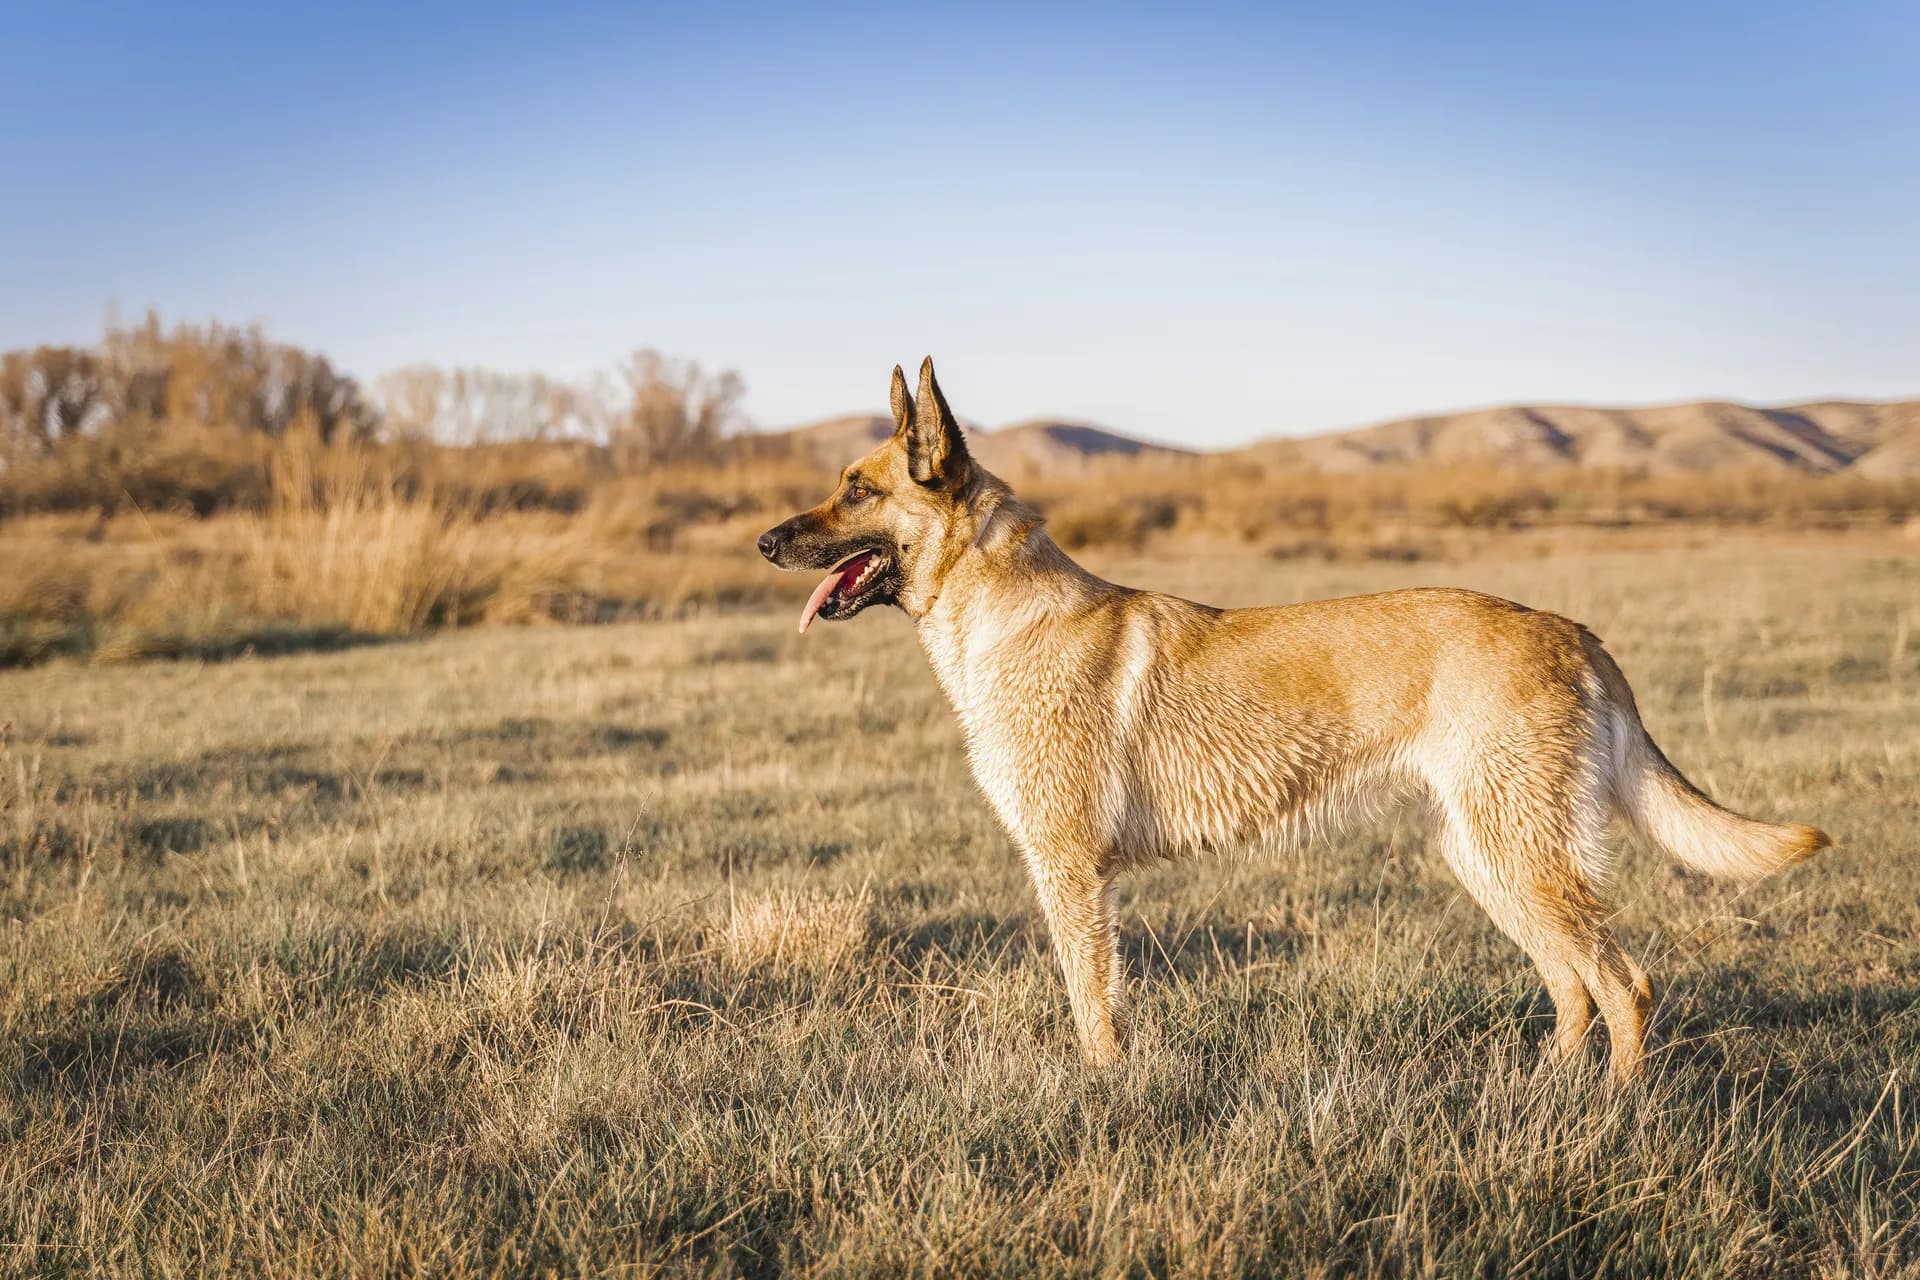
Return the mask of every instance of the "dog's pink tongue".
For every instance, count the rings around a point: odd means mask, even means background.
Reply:
[[[855,581],[866,564],[872,558],[871,553],[862,553],[854,556],[831,571],[823,581],[815,588],[804,609],[799,622],[799,632],[805,633],[814,617],[836,587]]]
[[[798,627],[799,632],[804,634],[829,595],[842,579],[842,573],[837,570],[828,574],[815,588],[809,598],[800,617]]]

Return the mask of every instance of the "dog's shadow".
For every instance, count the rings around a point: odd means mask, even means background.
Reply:
[[[1750,1073],[1755,1069],[1753,1041],[1784,1041],[1795,1032],[1804,1033],[1805,1049],[1824,1056],[1838,1040],[1854,1048],[1900,1036],[1910,1053],[1920,1053],[1920,1025],[1910,1022],[1915,1009],[1920,1009],[1920,977],[1895,973],[1882,980],[1840,979],[1784,986],[1777,976],[1751,968],[1735,968],[1672,983],[1661,995],[1655,1026],[1664,1056],[1672,1067],[1707,1073]],[[1767,1069],[1790,1075],[1804,1074],[1803,1066],[1773,1063]],[[1905,1028],[1891,1025],[1902,1019],[1910,1020]]]

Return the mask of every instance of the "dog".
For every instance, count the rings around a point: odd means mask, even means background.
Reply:
[[[1625,1082],[1643,1074],[1652,994],[1647,976],[1612,936],[1600,892],[1610,876],[1609,819],[1617,813],[1684,865],[1720,877],[1757,879],[1830,845],[1814,826],[1768,824],[1719,807],[1674,767],[1644,729],[1626,678],[1592,632],[1566,618],[1465,589],[1416,589],[1277,607],[1222,609],[1108,583],[1079,566],[1049,536],[1039,515],[971,457],[928,357],[914,395],[896,366],[889,393],[896,432],[846,469],[828,500],[762,534],[757,547],[779,569],[826,571],[799,620],[847,620],[876,605],[894,605],[912,619],[933,671],[963,728],[974,776],[1024,859],[1048,926],[1085,1056],[1098,1066],[1122,1059],[1125,1026],[1114,895],[1117,874],[1156,860],[1285,839],[1329,824],[1357,802],[1407,788],[1425,790],[1440,821],[1445,859],[1469,894],[1536,965],[1556,1011],[1547,1055],[1562,1059],[1582,1047],[1596,1004],[1607,1028],[1611,1076]]]

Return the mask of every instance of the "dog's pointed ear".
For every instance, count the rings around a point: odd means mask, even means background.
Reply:
[[[970,460],[960,428],[937,383],[931,356],[922,361],[918,398],[911,402],[912,412],[910,423],[904,428],[911,478],[924,485],[944,485],[957,488],[967,477]],[[896,408],[904,398],[904,380],[896,383]]]
[[[890,403],[896,426],[896,435],[907,432],[913,417],[915,407],[914,402],[909,393],[902,368],[897,364],[893,370],[890,394]]]

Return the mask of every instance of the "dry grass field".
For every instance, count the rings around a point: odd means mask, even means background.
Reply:
[[[1621,867],[1619,931],[1660,987],[1659,1050],[1645,1088],[1610,1091],[1597,1058],[1557,1073],[1537,1066],[1551,1012],[1527,965],[1454,886],[1411,807],[1279,860],[1196,862],[1131,879],[1122,892],[1137,1041],[1129,1064],[1107,1075],[1083,1070],[1023,871],[969,781],[959,740],[907,625],[894,613],[792,635],[791,612],[468,631],[281,657],[85,666],[61,659],[0,677],[0,1273],[255,1276],[370,1274],[1900,1276],[1920,1265],[1920,559],[1911,540],[1697,531],[1598,540],[1545,557],[1514,539],[1464,561],[1335,563],[1199,553],[1094,562],[1122,578],[1224,603],[1277,601],[1439,581],[1474,586],[1581,617],[1621,658],[1653,733],[1693,778],[1736,807],[1822,824],[1842,847],[1745,893],[1698,879],[1636,847]]]

